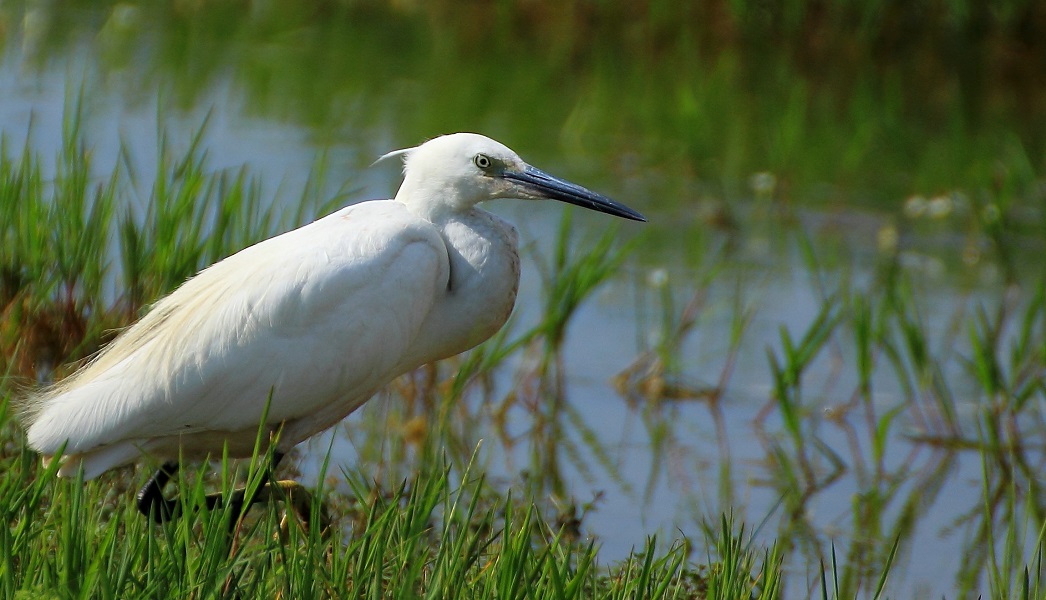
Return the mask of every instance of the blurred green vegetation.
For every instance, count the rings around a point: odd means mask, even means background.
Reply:
[[[245,111],[306,123],[318,139],[376,140],[375,154],[387,149],[389,139],[404,144],[452,130],[479,130],[539,154],[572,155],[578,168],[636,180],[650,207],[685,209],[704,193],[732,198],[750,194],[748,176],[763,171],[776,175],[774,196],[798,203],[858,203],[892,210],[908,195],[963,191],[979,205],[998,203],[1007,215],[1014,204],[1041,205],[1046,134],[1046,9],[1041,2],[905,1],[669,2],[433,2],[348,0],[343,2],[101,2],[7,3],[0,10],[0,36],[20,42],[27,64],[43,67],[74,51],[92,52],[103,75],[119,75],[130,98],[152,89],[168,89],[180,106],[191,106],[218,83],[231,78],[242,95]]]

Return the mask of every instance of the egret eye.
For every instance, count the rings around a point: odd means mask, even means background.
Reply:
[[[477,154],[474,159],[474,164],[479,168],[485,170],[491,168],[492,162],[490,158],[484,154]]]

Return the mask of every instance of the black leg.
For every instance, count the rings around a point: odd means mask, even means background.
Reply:
[[[178,472],[178,462],[166,462],[137,493],[136,504],[139,511],[154,522],[159,523],[175,519],[180,516],[180,506],[178,501],[165,498],[162,493],[164,487]],[[243,512],[245,504],[248,511],[258,500],[257,493],[247,500],[245,489],[237,489],[230,495],[228,502],[232,508],[232,513],[236,518]],[[272,472],[284,457],[284,453],[276,451],[273,455],[272,464],[263,477],[259,490],[268,485],[272,477]],[[225,501],[220,493],[208,494],[205,500],[207,510],[225,507]],[[235,523],[235,519],[230,527]]]
[[[179,463],[167,462],[157,470],[147,483],[138,492],[136,498],[136,504],[139,511],[154,522],[158,523],[170,520],[178,517],[180,513],[180,508],[177,501],[164,498],[162,492],[164,487],[177,472]]]
[[[232,508],[232,514],[236,516],[242,513],[245,503],[248,510],[258,501],[257,492],[265,488],[272,479],[273,472],[278,465],[282,460],[284,456],[283,452],[274,451],[271,467],[264,474],[261,482],[256,491],[256,495],[246,500],[246,488],[241,488],[233,491],[228,500],[228,502]],[[208,511],[223,508],[226,502],[220,493],[208,494],[205,499]]]

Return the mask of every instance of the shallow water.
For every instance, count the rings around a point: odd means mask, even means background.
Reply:
[[[20,7],[1,9],[5,47],[0,62],[0,127],[10,148],[20,148],[27,133],[46,162],[61,145],[62,118],[83,82],[86,138],[93,147],[99,180],[110,172],[123,144],[140,176],[141,199],[155,170],[158,128],[184,146],[205,118],[208,166],[216,170],[246,166],[262,177],[267,195],[292,203],[322,152],[333,169],[326,195],[345,194],[345,203],[393,195],[398,176],[395,165],[368,166],[380,153],[453,130],[477,130],[501,139],[537,166],[605,192],[648,215],[649,225],[620,224],[621,240],[643,236],[617,274],[583,305],[571,322],[564,346],[565,399],[552,429],[535,428],[535,411],[511,404],[502,422],[495,410],[529,366],[520,355],[495,373],[490,394],[469,393],[462,410],[474,419],[462,439],[469,449],[482,439],[480,463],[496,483],[507,487],[532,482],[552,503],[585,505],[581,531],[598,539],[607,561],[622,558],[648,536],[701,538],[703,524],[730,510],[759,529],[759,541],[790,538],[790,597],[815,589],[819,562],[836,546],[845,561],[873,580],[900,522],[910,522],[887,590],[895,597],[942,595],[957,586],[965,549],[983,543],[969,515],[983,506],[984,472],[980,453],[915,441],[932,432],[911,408],[899,412],[878,465],[872,460],[873,433],[862,406],[846,409],[858,385],[851,345],[835,341],[819,353],[802,378],[805,449],[797,449],[774,402],[774,383],[766,352],[781,352],[781,327],[798,340],[833,293],[878,286],[891,232],[900,237],[903,270],[912,278],[927,334],[953,392],[961,424],[976,433],[980,390],[962,361],[970,342],[955,320],[980,302],[992,307],[1003,299],[1002,269],[990,259],[960,260],[972,237],[952,220],[904,217],[904,191],[933,194],[934,185],[892,180],[848,191],[834,176],[787,191],[788,177],[780,176],[767,192],[748,177],[769,168],[763,153],[716,155],[717,123],[704,137],[665,126],[635,139],[635,131],[661,114],[657,101],[687,103],[665,73],[655,72],[642,84],[643,64],[575,48],[575,66],[545,50],[538,65],[502,47],[489,53],[466,33],[445,44],[414,15],[376,9],[326,26],[296,14],[286,24],[254,14],[243,21],[269,24],[216,33],[221,15],[166,14],[129,4],[66,11]],[[665,288],[677,313],[697,289],[703,291],[697,326],[673,353],[679,368],[670,381],[703,391],[716,385],[731,355],[731,328],[741,308],[751,314],[720,400],[625,398],[612,381],[661,336]],[[558,207],[498,202],[491,209],[519,224],[528,252],[515,326],[524,330],[539,318],[541,283],[532,256],[547,256],[563,211]],[[383,397],[334,432],[334,463],[364,470],[389,450],[367,445],[383,435],[400,436],[402,409]],[[815,485],[798,505],[789,505],[781,461],[805,455]],[[871,404],[880,415],[904,403],[907,392],[891,369],[877,368]],[[589,243],[608,226],[606,216],[574,214],[578,245]],[[314,475],[331,440],[327,434],[304,446],[302,471]],[[616,85],[652,88],[635,106],[611,97]],[[858,497],[878,493],[888,500],[873,515],[857,515]],[[724,68],[717,62],[699,73],[712,81]],[[814,269],[801,248],[808,242],[820,265]],[[1030,239],[1026,245],[1032,255],[1042,240]],[[896,155],[921,155],[919,149],[905,148]]]

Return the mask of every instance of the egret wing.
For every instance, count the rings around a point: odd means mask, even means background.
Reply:
[[[432,305],[446,289],[449,273],[447,250],[436,228],[393,200],[354,205],[289,233],[261,242],[209,267],[158,303],[144,319],[130,329],[90,366],[44,398],[28,434],[31,445],[45,454],[53,453],[68,439],[67,454],[84,452],[119,442],[207,432],[255,431],[268,401],[270,423],[317,419],[316,431],[347,414],[395,376],[414,366],[401,363]]]

